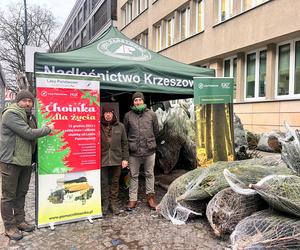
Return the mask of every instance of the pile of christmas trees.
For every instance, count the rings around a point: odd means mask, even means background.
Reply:
[[[181,224],[186,222],[191,214],[205,214],[216,235],[222,237],[230,234],[232,249],[300,249],[300,148],[300,134],[298,130],[293,130],[287,126],[287,136],[281,141],[282,147],[282,155],[231,162],[218,162],[211,165],[207,168],[198,168],[189,172],[175,180],[169,187],[168,191],[156,209],[166,218],[170,220],[175,224]]]

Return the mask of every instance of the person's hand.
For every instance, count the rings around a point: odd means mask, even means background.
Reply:
[[[128,161],[124,160],[123,160],[121,165],[123,169],[127,167],[128,167]]]
[[[47,126],[52,130],[50,131],[54,131],[54,123],[52,122],[46,125]]]

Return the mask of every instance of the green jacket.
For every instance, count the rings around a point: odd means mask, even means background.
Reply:
[[[31,128],[29,125],[31,121],[27,117],[25,109],[20,107],[15,103],[4,109],[2,113],[2,117],[0,145],[0,161],[4,163],[12,164],[22,166],[31,166],[32,162],[32,155],[34,151],[34,146],[35,139],[48,135],[52,130],[47,126],[37,129]]]
[[[130,156],[134,156],[138,157],[143,156],[148,156],[155,153],[157,145],[156,144],[156,139],[158,135],[159,131],[158,120],[156,114],[152,111],[147,108],[146,107],[145,111],[139,114],[131,110],[125,114],[124,120],[124,124],[128,139],[128,141]]]
[[[109,166],[121,166],[121,162],[124,160],[128,161],[129,157],[128,148],[128,143],[126,134],[125,129],[123,124],[117,121],[112,125],[111,139],[110,143],[107,142],[106,137],[104,130],[104,127],[101,123],[101,165],[102,167]]]

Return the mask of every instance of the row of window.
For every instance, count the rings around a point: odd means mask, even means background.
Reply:
[[[156,43],[155,46],[156,51],[159,51],[187,38],[192,35],[200,32],[204,30],[204,6],[205,0],[193,0],[188,2],[187,2],[185,6],[169,14],[167,17],[163,19],[154,26]],[[218,5],[218,21],[221,22],[237,14],[255,7],[269,0],[215,0]],[[148,8],[148,0],[129,0],[122,8],[122,14],[123,24],[126,25],[147,8]],[[148,40],[147,42],[143,42],[143,44],[148,44]],[[139,38],[135,39],[139,41]]]
[[[56,47],[55,51],[65,51],[65,48],[68,44],[69,46],[67,50],[75,49],[73,48],[78,48],[88,43],[88,42],[107,22],[110,18],[115,19],[117,5],[116,4],[116,0],[110,0],[104,1],[94,14],[93,16],[81,31],[74,41],[70,46],[69,43],[82,27],[84,23],[89,17],[89,16],[94,10],[99,0],[86,0],[76,16],[72,24],[69,28],[65,36],[61,42]],[[74,27],[75,23],[79,27],[75,29]],[[108,13],[108,10],[111,10],[111,13]]]
[[[131,22],[131,21],[141,13],[148,8],[148,0],[129,0],[121,9],[122,13],[122,17],[123,23],[124,26]]]
[[[215,0],[218,5],[218,22],[224,21],[240,13],[248,10],[264,3],[271,0]],[[130,0],[121,8],[122,14],[123,27],[129,23],[136,17],[141,13],[148,8],[148,0]],[[182,26],[185,27],[186,25],[186,30],[181,33],[182,39],[183,39],[189,35],[190,10],[189,7],[186,11],[185,9],[182,14],[184,16],[181,18]],[[205,0],[201,0],[203,1],[198,1],[199,3],[197,7],[197,12],[196,16],[197,22],[197,26],[202,30],[204,29],[203,24],[203,5]],[[169,26],[169,31],[172,33],[174,26],[174,22],[171,18],[167,21],[171,23],[167,26]],[[152,3],[156,2],[158,0],[152,0]],[[171,33],[169,38],[172,40]]]
[[[204,9],[204,0],[197,0],[195,1],[190,1],[188,5],[177,10],[170,14],[167,18],[163,19],[157,24],[155,26],[155,32],[156,44],[155,46],[157,51],[170,46],[177,42],[183,40],[196,33],[203,31],[204,27],[204,17],[203,13]],[[195,16],[191,16],[191,10],[193,10],[194,7],[196,11],[192,11],[192,13],[195,13]],[[179,36],[175,36],[175,31],[179,31]]]
[[[271,0],[217,0],[218,2],[218,21],[221,22],[226,20],[240,13],[248,10],[266,2]]]
[[[292,41],[277,45],[276,58],[276,97],[290,97],[300,95],[300,40],[294,40]],[[260,49],[253,52],[247,53],[245,59],[245,99],[257,99],[265,97],[266,93],[267,56],[267,49]],[[237,69],[237,57],[224,59],[223,70],[223,75],[226,77],[233,77],[236,83]]]
[[[83,5],[74,19],[72,24],[69,28],[66,34],[64,41],[65,45],[69,43],[74,36],[81,27],[91,11],[92,11],[93,8],[99,0],[92,0],[91,4],[89,1],[90,0],[86,0]]]

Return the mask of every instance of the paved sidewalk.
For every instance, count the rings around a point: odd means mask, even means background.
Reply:
[[[204,218],[199,218],[190,221],[185,225],[176,226],[159,215],[154,211],[150,211],[146,204],[145,196],[142,189],[137,209],[131,212],[125,212],[117,216],[110,215],[102,219],[96,219],[92,225],[87,221],[83,221],[56,226],[52,232],[49,228],[38,229],[31,233],[24,233],[24,238],[17,242],[9,240],[4,234],[4,230],[2,220],[0,222],[0,249],[27,249],[34,250],[49,249],[53,250],[57,249],[62,250],[68,249],[72,250],[87,249],[130,249],[159,250],[168,249],[173,250],[186,249],[184,250],[207,249],[219,250],[224,249],[228,245],[228,241],[218,240],[213,234],[207,222]],[[33,176],[26,202],[27,220],[33,222],[34,220],[34,174]],[[126,190],[120,192],[120,205],[124,207],[128,193]],[[165,192],[162,188],[156,187],[157,197],[158,202],[162,198]],[[144,186],[143,179],[141,181],[141,190]]]

